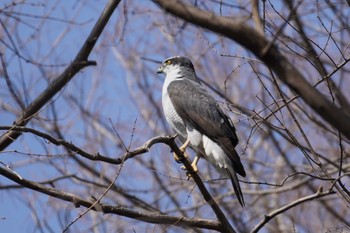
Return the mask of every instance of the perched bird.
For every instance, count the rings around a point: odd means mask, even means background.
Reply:
[[[156,73],[162,73],[166,75],[162,90],[162,103],[164,112],[166,119],[173,129],[178,133],[180,139],[184,144],[180,148],[184,153],[188,145],[195,150],[196,156],[192,164],[194,171],[198,172],[197,163],[200,157],[204,157],[206,159],[216,167],[218,171],[230,177],[235,193],[240,204],[244,206],[244,199],[236,173],[244,177],[247,175],[234,146],[238,145],[238,139],[235,132],[235,128],[227,115],[222,110],[212,95],[202,86],[200,81],[196,75],[194,67],[191,61],[185,57],[176,56],[166,59],[158,69]]]

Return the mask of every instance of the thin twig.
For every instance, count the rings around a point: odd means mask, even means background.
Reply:
[[[0,51],[0,57],[3,73],[3,75],[6,81],[6,83],[10,92],[10,93],[17,103],[21,108],[22,110],[26,107],[25,106],[24,102],[20,99],[16,93],[16,92],[13,87],[13,85],[8,74],[7,69],[7,65],[4,58],[4,56]]]
[[[72,143],[61,139],[57,139],[51,136],[50,135],[34,129],[26,127],[15,126],[0,126],[0,130],[3,130],[31,133],[40,137],[58,146],[61,145],[68,149],[70,151],[78,154],[90,160],[96,161],[100,161],[112,164],[118,165],[122,163],[124,157],[126,161],[127,160],[134,157],[134,156],[148,152],[154,144],[163,143],[167,142],[169,139],[177,137],[176,135],[172,136],[159,136],[149,139],[147,142],[133,150],[125,153],[118,158],[113,158],[102,155],[100,153],[92,154],[87,152],[76,146]]]
[[[222,227],[221,223],[212,220],[195,218],[190,218],[179,216],[171,216],[155,212],[135,210],[119,206],[116,206],[100,204],[97,208],[93,208],[93,210],[98,211],[105,213],[115,214],[145,222],[156,224],[175,224],[180,227],[193,227],[207,229],[212,230],[221,231]],[[87,200],[77,195],[52,188],[30,180],[21,179],[15,174],[11,171],[0,167],[0,175],[4,176],[13,181],[24,187],[28,188],[55,198],[67,201],[74,204],[77,208],[81,206],[88,207],[92,206],[94,202],[90,200]]]
[[[112,187],[116,182],[120,174],[124,164],[126,155],[125,155],[122,160],[121,166],[119,168],[116,175],[112,181],[109,185],[104,191],[95,201],[95,202],[82,213],[71,222],[70,222],[68,226],[67,225],[63,231],[63,233],[67,231],[70,227],[71,226],[80,219],[91,210],[93,209],[97,209],[102,210],[101,208],[101,204],[100,203],[102,199]]]
[[[331,194],[334,194],[335,192],[331,190],[326,191],[328,192],[323,192],[322,187],[316,192],[317,193],[301,198],[296,200],[280,208],[275,210],[264,216],[264,219],[255,226],[251,232],[252,233],[256,233],[266,224],[272,219],[278,215],[296,206],[305,202],[320,198]]]
[[[89,61],[88,58],[98,39],[110,18],[112,14],[119,4],[120,0],[110,0],[107,4],[93,28],[78,53],[74,59],[70,64],[54,81],[50,83],[46,89],[42,91],[38,97],[23,110],[21,114],[16,120],[13,126],[24,126],[39,112],[42,107],[46,104],[68,83],[72,80],[75,75],[82,69],[88,66],[94,65],[98,64],[94,61]],[[20,136],[19,132],[12,131],[8,131],[0,137],[0,151],[4,150],[8,146]]]

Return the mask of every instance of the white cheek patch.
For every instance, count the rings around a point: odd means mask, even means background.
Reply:
[[[164,71],[167,77],[168,76],[175,77],[179,75],[181,70],[180,66],[178,65],[169,65],[165,67]]]

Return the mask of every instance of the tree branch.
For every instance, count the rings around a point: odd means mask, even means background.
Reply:
[[[45,139],[54,144],[58,146],[61,145],[65,147],[70,151],[78,154],[90,160],[97,161],[101,161],[117,165],[121,164],[122,162],[134,157],[134,156],[148,152],[153,145],[159,143],[166,143],[170,140],[175,138],[177,136],[158,136],[150,139],[142,145],[131,151],[128,151],[123,155],[118,158],[113,158],[101,155],[100,153],[92,154],[87,152],[76,146],[72,143],[66,141],[62,139],[57,139],[53,137],[48,134],[42,132],[31,128],[16,126],[0,126],[0,130],[8,130],[8,132],[16,132],[21,133],[26,132],[31,133]]]
[[[176,226],[185,227],[194,227],[213,230],[220,231],[222,230],[222,226],[219,222],[211,220],[194,218],[188,218],[180,216],[171,216],[154,212],[145,212],[137,211],[126,208],[119,206],[113,206],[109,205],[99,204],[93,210],[97,211],[101,211],[104,213],[108,213],[115,214],[126,217],[135,219],[146,222],[157,224],[168,224]],[[16,174],[0,166],[0,174],[17,183],[22,186],[45,194],[72,203],[77,207],[83,206],[87,208],[91,207],[94,203],[94,201],[88,201],[74,194],[69,193],[65,192],[43,185],[39,183],[27,180],[22,178]]]
[[[243,22],[236,22],[229,18],[216,15],[211,12],[201,10],[196,7],[185,4],[177,0],[154,0],[161,8],[175,16],[196,25],[207,29],[213,32],[218,33],[237,42],[252,52],[277,74],[280,80],[283,82],[296,93],[315,111],[326,121],[349,139],[350,139],[350,131],[349,116],[341,109],[336,106],[308,82],[298,69],[291,64],[279,51],[276,46],[272,45],[266,52],[265,49],[269,45],[269,41],[256,30],[250,27]]]
[[[307,201],[313,200],[319,198],[332,194],[336,193],[335,192],[331,190],[326,191],[328,192],[323,192],[322,187],[320,187],[320,189],[314,194],[301,198],[282,207],[278,209],[273,211],[265,216],[263,220],[254,227],[251,233],[256,233],[267,223],[272,219],[278,215],[298,205]]]
[[[210,206],[216,215],[218,219],[222,224],[222,232],[229,233],[234,233],[236,232],[230,224],[225,215],[220,208],[209,192],[207,190],[205,186],[197,172],[194,171],[192,167],[190,162],[188,160],[184,155],[184,154],[175,143],[174,139],[170,140],[169,139],[166,143],[179,158],[179,159],[184,165],[187,171],[188,171],[198,187],[205,200]]]
[[[194,180],[205,200],[210,206],[216,215],[219,221],[221,222],[220,227],[221,232],[235,233],[236,232],[232,227],[223,212],[207,190],[198,173],[194,172],[190,162],[184,156],[175,142],[176,135],[174,136],[161,136],[150,139],[143,145],[132,151],[127,152],[120,159],[114,159],[99,155],[92,155],[82,150],[71,143],[58,139],[56,139],[47,134],[40,132],[36,130],[24,127],[12,127],[12,129],[8,129],[10,127],[0,127],[0,129],[7,129],[11,132],[14,131],[29,132],[44,138],[57,145],[62,145],[86,158],[93,160],[99,160],[115,164],[123,163],[125,160],[133,157],[138,154],[144,153],[149,151],[150,147],[156,143],[163,143],[167,145],[179,156],[180,160],[191,174]],[[46,194],[54,197],[74,203],[77,207],[81,205],[90,208],[97,203],[87,201],[79,197],[47,187],[39,183],[26,180],[14,172],[0,167],[0,173],[6,177],[23,186]],[[168,218],[170,216],[157,214],[158,218],[165,219],[167,222],[154,222],[152,223],[175,224],[175,222],[171,222]],[[177,226],[179,221],[187,218],[182,217],[177,219],[176,224]],[[117,207],[112,207],[110,208],[114,209]],[[101,208],[99,205],[98,210]],[[109,213],[104,210],[105,213]],[[151,222],[150,220],[145,222]]]
[[[77,73],[82,69],[87,66],[96,65],[96,61],[88,61],[88,57],[112,14],[118,5],[121,0],[110,0],[106,6],[104,10],[100,16],[82,47],[71,64],[37,97],[28,107],[24,109],[20,117],[18,117],[13,126],[24,126],[37,114],[40,109],[70,81],[74,76]],[[13,131],[9,131],[0,137],[0,151],[4,150],[8,146],[20,136],[20,132]]]

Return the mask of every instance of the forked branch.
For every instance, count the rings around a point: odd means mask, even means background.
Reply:
[[[22,111],[21,116],[20,115],[12,126],[24,126],[38,113],[41,108],[51,100],[53,96],[57,94],[66,84],[70,82],[75,75],[82,69],[87,66],[96,65],[96,61],[89,61],[88,57],[112,14],[118,5],[121,0],[110,0],[104,10],[100,16],[90,34],[81,48],[75,58],[67,68],[51,83],[49,85],[39,96]],[[4,150],[8,146],[20,136],[20,132],[16,131],[8,131],[0,137],[0,151]]]

